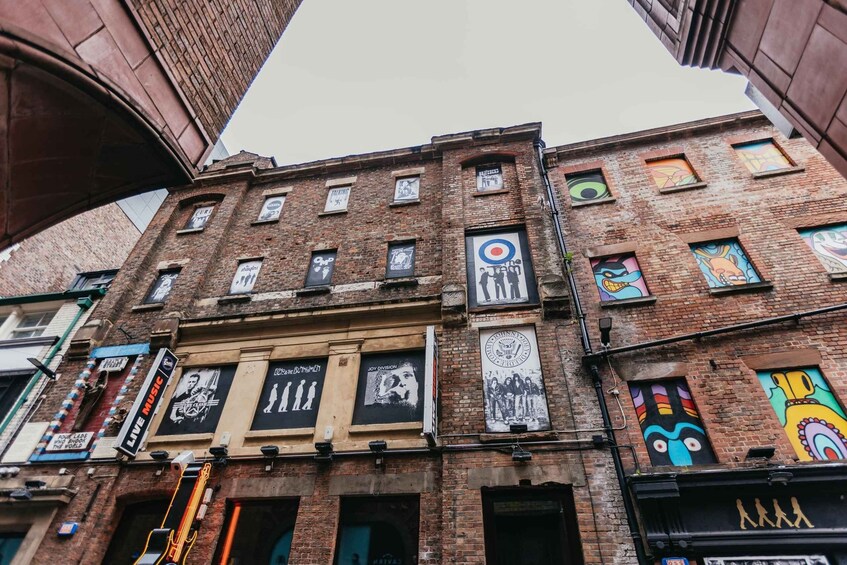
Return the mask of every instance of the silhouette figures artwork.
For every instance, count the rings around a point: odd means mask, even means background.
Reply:
[[[815,527],[802,510],[799,502],[796,497],[790,497],[791,507],[794,517],[793,521],[789,516],[782,508],[776,498],[772,498],[773,510],[776,523],[768,517],[768,510],[758,497],[754,499],[754,504],[757,514],[758,522],[754,521],[747,512],[741,499],[736,499],[736,505],[739,515],[739,528],[746,531],[748,525],[754,528],[764,528],[767,526],[780,529],[784,526],[791,528],[800,528],[802,524],[807,528],[813,528]]]

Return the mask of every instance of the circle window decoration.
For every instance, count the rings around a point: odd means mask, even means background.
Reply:
[[[815,460],[835,460],[847,458],[847,440],[842,432],[833,424],[823,419],[811,417],[801,419],[797,426],[799,439],[805,450]]]
[[[514,258],[516,254],[516,249],[513,243],[505,239],[499,238],[489,240],[482,244],[478,252],[480,258],[483,262],[494,265],[501,265],[506,263]]]
[[[487,358],[494,364],[501,367],[509,368],[518,366],[524,363],[528,358],[531,352],[531,345],[529,340],[523,333],[513,330],[504,330],[495,333],[488,338],[485,345],[485,353]]]

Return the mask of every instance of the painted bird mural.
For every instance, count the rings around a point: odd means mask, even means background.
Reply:
[[[603,301],[636,298],[644,296],[642,290],[633,284],[642,279],[642,275],[640,270],[630,272],[628,268],[622,261],[610,260],[602,260],[593,266],[594,277]]]

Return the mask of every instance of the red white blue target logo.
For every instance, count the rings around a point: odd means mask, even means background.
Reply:
[[[514,244],[509,241],[504,239],[497,238],[489,240],[482,244],[478,252],[480,259],[489,264],[496,265],[501,265],[511,260],[515,257],[516,251]]]

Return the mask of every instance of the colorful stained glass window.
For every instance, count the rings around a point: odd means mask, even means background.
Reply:
[[[603,200],[611,198],[612,196],[605,179],[601,171],[595,170],[596,171],[583,172],[566,175],[566,181],[571,199],[575,203],[589,202]]]
[[[650,294],[635,255],[630,253],[614,256],[590,259],[595,280],[600,296],[601,302],[630,299],[645,297]]]
[[[751,173],[758,173],[783,169],[792,167],[792,164],[775,144],[772,139],[736,145],[733,147],[741,160]]]
[[[800,235],[825,267],[827,271],[832,273],[847,272],[847,224],[840,224],[799,230]]]
[[[683,186],[700,182],[697,176],[686,159],[682,157],[675,157],[673,158],[664,159],[648,162],[647,165],[653,179],[659,189],[665,189]]]
[[[691,249],[703,274],[711,288],[717,288],[739,286],[755,283],[762,282],[761,278],[745,253],[738,240],[734,239],[700,243],[691,245]]]

